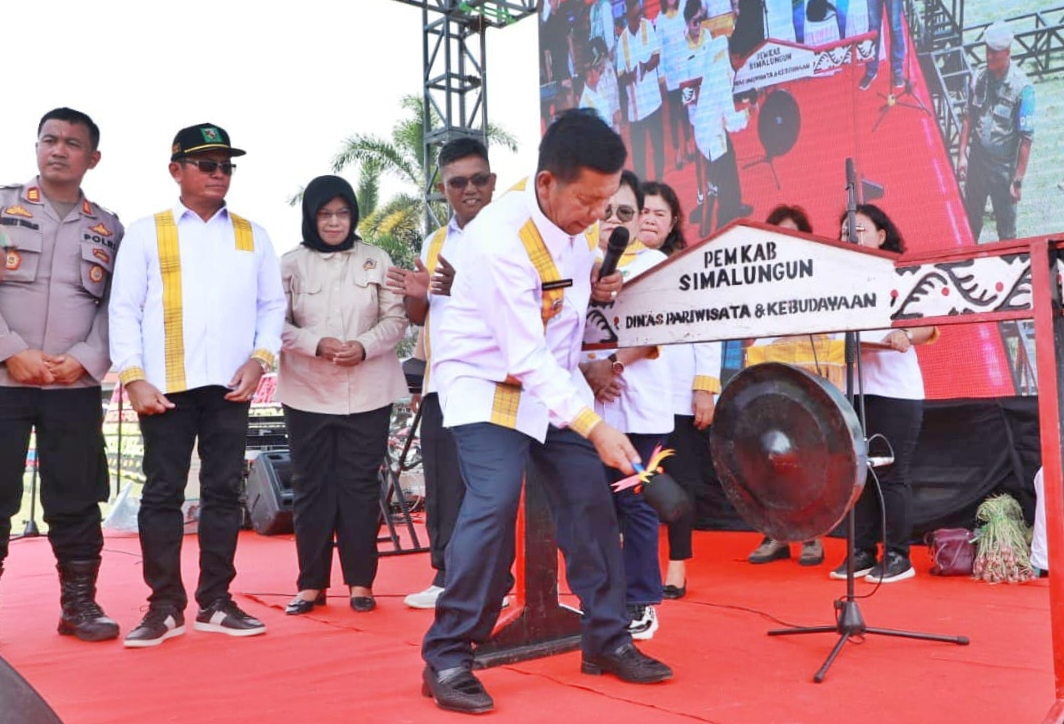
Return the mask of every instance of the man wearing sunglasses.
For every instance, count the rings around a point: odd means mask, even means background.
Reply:
[[[100,130],[87,114],[65,107],[46,112],[39,124],[36,148],[38,173],[30,182],[0,187],[0,237],[6,238],[0,264],[5,273],[0,288],[0,574],[7,554],[12,517],[20,508],[31,428],[36,430],[36,449],[41,479],[40,497],[61,584],[61,616],[58,632],[91,642],[112,639],[119,634],[118,624],[103,613],[94,599],[103,543],[99,505],[109,494],[108,472],[101,427],[101,381],[109,368],[106,304],[114,255],[123,237],[123,227],[116,216],[86,198],[80,187],[86,173],[100,162]]]
[[[265,229],[229,211],[225,199],[235,167],[231,159],[246,152],[232,147],[227,132],[212,124],[201,124],[180,130],[173,141],[169,173],[181,190],[175,206],[131,225],[117,262],[110,311],[111,355],[134,410],[138,413],[144,444],[145,482],[138,519],[145,580],[151,589],[148,611],[139,625],[126,636],[125,645],[132,648],[152,647],[184,632],[184,610],[188,602],[180,571],[184,495],[193,448],[199,442],[201,495],[199,523],[200,575],[195,597],[199,607],[195,629],[241,637],[265,633],[264,624],[239,609],[228,592],[235,574],[234,555],[242,514],[239,496],[250,404],[262,375],[273,366],[284,324],[285,304],[278,262]]]
[[[486,146],[475,138],[457,138],[441,147],[438,160],[442,182],[437,187],[446,197],[453,213],[447,225],[435,231],[425,238],[415,272],[395,268],[389,269],[389,285],[394,291],[404,294],[404,303],[410,322],[424,325],[419,335],[417,356],[426,360],[426,372],[422,385],[420,436],[425,477],[426,527],[429,535],[431,564],[436,572],[431,585],[425,590],[405,596],[404,603],[414,609],[433,609],[445,583],[445,549],[452,534],[464,494],[464,485],[458,465],[457,451],[449,431],[444,426],[435,381],[429,373],[434,336],[446,311],[455,270],[449,260],[459,253],[464,229],[492,199],[495,185],[495,174],[491,173]]]

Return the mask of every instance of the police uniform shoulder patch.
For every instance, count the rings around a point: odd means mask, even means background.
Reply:
[[[21,266],[21,257],[17,250],[10,247],[6,249],[4,268],[9,271],[15,271]]]
[[[90,228],[90,230],[102,236],[112,236],[113,232],[105,226],[103,222],[102,222]]]
[[[41,203],[41,193],[39,188],[35,186],[27,188],[25,195],[25,199],[33,203]]]
[[[363,270],[367,271],[375,269],[377,266],[377,262],[374,258],[369,258],[364,261],[363,266]]]
[[[98,213],[110,216],[115,219],[119,218],[117,213],[107,208],[96,202],[92,202],[97,212]]]
[[[8,207],[3,210],[4,215],[17,216],[25,218],[33,218],[33,214],[23,206],[19,204],[15,204],[15,205]]]

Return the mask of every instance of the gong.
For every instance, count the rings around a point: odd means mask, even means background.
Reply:
[[[715,468],[728,497],[747,524],[778,541],[806,541],[829,533],[843,518],[862,492],[867,472],[867,447],[858,417],[842,393],[827,381],[794,366],[771,362],[752,366],[737,373],[726,385],[717,402],[710,437]]]
[[[758,119],[758,135],[768,157],[772,158],[782,156],[791,150],[797,141],[801,127],[801,114],[797,102],[790,93],[782,89],[776,89],[768,94],[762,106]]]

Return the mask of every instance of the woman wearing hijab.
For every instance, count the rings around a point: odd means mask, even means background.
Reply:
[[[359,210],[351,185],[337,176],[321,176],[308,183],[303,198],[302,244],[282,257],[282,276],[287,305],[276,397],[283,403],[293,469],[294,523],[299,566],[298,593],[285,609],[289,615],[303,614],[324,603],[330,579],[334,537],[352,609],[362,613],[375,608],[372,587],[378,565],[377,544],[380,487],[378,472],[386,450],[392,403],[407,393],[406,383],[395,350],[407,327],[401,296],[386,289],[386,270],[393,264],[384,250],[362,243],[356,232]]]

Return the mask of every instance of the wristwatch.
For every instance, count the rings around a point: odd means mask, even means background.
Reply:
[[[613,353],[608,356],[607,360],[611,362],[613,375],[622,375],[625,369],[625,366],[617,357],[616,353]]]

